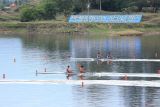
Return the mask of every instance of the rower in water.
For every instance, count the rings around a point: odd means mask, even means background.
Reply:
[[[73,73],[73,72],[70,67],[71,66],[67,66],[66,73],[71,74],[69,73]]]
[[[97,59],[101,59],[102,58],[102,54],[98,51],[97,55]]]
[[[67,66],[66,72],[67,74],[67,76],[66,76],[68,80],[69,80],[73,73],[73,72],[70,67],[71,66]]]
[[[103,57],[102,53],[99,51],[98,50],[97,57],[97,64],[102,64],[102,61],[98,60],[100,59],[104,58]]]
[[[85,70],[83,65],[80,65],[79,68],[79,72],[81,73],[85,73]]]
[[[108,58],[107,64],[111,64],[112,63],[111,59],[113,58],[110,51],[109,53],[108,51],[107,56],[107,60]]]
[[[85,75],[83,75],[85,72],[85,70],[83,65],[82,64],[79,68],[79,72],[80,72],[79,76],[80,80],[83,80],[83,76]]]
[[[110,52],[108,52],[107,57],[107,59],[112,59],[112,56]]]

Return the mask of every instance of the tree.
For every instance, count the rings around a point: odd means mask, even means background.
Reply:
[[[143,7],[147,7],[147,0],[139,0],[137,3],[137,0],[135,2],[135,4],[138,8],[139,12],[140,10],[141,12]]]
[[[65,17],[67,17],[72,13],[74,8],[74,4],[73,0],[58,0],[57,3],[58,9],[60,13],[63,13]]]
[[[20,16],[21,21],[25,22],[30,21],[36,20],[39,15],[37,14],[39,14],[35,7],[33,6],[28,5],[26,6],[21,9]]]
[[[4,4],[0,3],[0,9],[3,9],[4,8]]]
[[[44,0],[44,1],[39,3],[39,4],[30,5],[26,5],[22,6],[20,14],[21,20],[22,21],[28,21],[39,20],[44,19],[46,20],[55,19],[56,14],[58,9],[57,10],[57,5],[56,0]]]
[[[150,5],[150,7],[153,7],[153,12],[154,10],[155,14],[160,6],[160,0],[148,0],[148,2]]]
[[[42,4],[42,6],[44,10],[44,17],[43,15],[44,19],[55,19],[56,14],[58,10],[57,7],[57,5],[56,0],[48,0],[43,3],[45,4]]]

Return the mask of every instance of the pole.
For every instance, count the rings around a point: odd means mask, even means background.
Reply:
[[[102,8],[101,1],[101,0],[100,1],[100,15],[101,13]]]
[[[89,0],[88,1],[88,6],[87,4],[88,12],[88,23],[89,21],[89,9],[90,7]]]
[[[16,0],[17,5],[16,3],[17,7],[19,7],[19,0]]]

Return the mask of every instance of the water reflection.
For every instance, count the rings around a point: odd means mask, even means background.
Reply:
[[[95,40],[84,38],[77,38],[72,40],[70,45],[71,45],[72,58],[73,57],[84,57],[82,58],[89,57],[93,57],[95,58],[98,51],[102,51],[101,52],[105,58],[108,52],[111,52],[114,57],[117,58],[140,58],[141,56],[141,38],[139,37],[114,37],[112,38],[113,37],[109,38]]]
[[[74,94],[73,92],[76,107],[80,107],[81,106],[86,107],[90,106],[95,107],[152,107],[159,106],[160,104],[157,98],[159,95],[159,88],[148,88],[142,87],[144,88],[138,87],[122,87],[110,86],[106,86],[100,85],[102,86],[96,85],[89,85],[91,86],[86,86],[84,89],[80,87],[77,86],[73,87],[74,91]]]
[[[108,52],[111,52],[115,59],[116,58],[154,58],[156,57],[152,54],[156,51],[158,53],[160,52],[160,49],[156,47],[160,44],[156,39],[156,43],[153,43],[157,45],[152,45],[152,41],[151,43],[150,41],[148,46],[148,42],[142,37],[110,37],[95,39],[91,39],[88,37],[77,37],[72,39],[70,44],[72,56],[73,57],[87,58],[89,57],[96,58],[97,52],[99,51],[104,55],[102,56],[106,57]],[[157,73],[157,70],[159,65],[156,63],[136,62],[116,62],[112,63],[104,62],[106,63],[96,62],[77,62],[83,64],[86,68],[88,72],[120,72],[125,73],[123,72],[132,73]],[[151,39],[155,39],[160,37],[154,37]],[[75,63],[74,67],[76,67],[76,64],[78,63]],[[150,55],[146,57],[145,57],[147,53],[147,55]],[[158,59],[158,55],[157,54],[157,57]],[[147,50],[148,48],[148,52]],[[145,53],[144,51],[145,49]]]
[[[124,94],[124,98],[125,104],[126,105],[129,107],[129,106],[133,106],[134,107],[134,106],[145,107],[156,106],[160,104],[158,103],[156,98],[159,94],[158,95],[154,93],[156,93],[160,90],[157,88],[146,88],[142,87],[144,88],[134,87],[128,87],[128,89],[126,88],[123,93]],[[154,99],[149,99],[152,98]]]
[[[111,52],[114,57],[119,58],[155,58],[155,52],[158,53],[156,58],[160,58],[160,41],[160,36],[146,37],[97,37],[76,36],[76,37],[68,35],[30,35],[28,36],[24,35],[16,36],[0,36],[0,75],[6,73],[6,79],[47,79],[51,80],[58,79],[92,79],[90,80],[99,79],[120,79],[122,78],[108,77],[85,77],[81,78],[76,76],[72,76],[66,77],[66,75],[40,75],[36,76],[35,73],[36,70],[44,72],[45,67],[47,72],[65,72],[67,65],[71,65],[74,72],[78,72],[77,64],[83,64],[86,69],[86,72],[116,72],[149,73],[156,73],[160,67],[159,63],[139,62],[121,62],[107,63],[87,62],[71,62],[69,57],[96,57],[97,52],[98,50],[102,52],[105,57],[107,52]],[[0,86],[0,103],[2,107],[34,107],[32,106],[43,107],[45,106],[50,107],[58,107],[62,106],[69,107],[132,107],[160,107],[159,99],[160,93],[160,88],[133,87],[106,86],[104,85],[87,85],[86,86],[84,82],[84,87],[77,85],[46,85],[42,84],[36,85],[26,85],[18,84],[20,85],[12,84],[6,85],[4,84]],[[153,80],[152,78],[146,79],[148,80]],[[17,60],[14,63],[14,58]],[[132,79],[139,79],[137,78],[129,78]],[[140,78],[145,79],[147,78]]]
[[[160,48],[159,36],[147,37],[99,37],[97,38],[93,36],[82,36],[60,35],[31,35],[25,36],[27,35],[15,36],[0,36],[0,59],[2,59],[1,64],[0,71],[3,73],[7,73],[9,78],[14,79],[25,79],[23,78],[30,79],[66,79],[66,75],[40,75],[37,77],[35,77],[35,71],[37,70],[41,72],[46,68],[48,72],[65,72],[67,66],[70,65],[75,72],[79,72],[77,65],[80,64],[84,65],[86,72],[107,72],[136,73],[156,73],[159,68],[159,63],[139,62],[114,62],[110,63],[106,62],[103,63],[99,62],[71,62],[69,57],[91,57],[95,58],[98,50],[102,52],[104,57],[106,57],[106,55],[109,51],[115,58],[155,58],[154,53],[156,50],[157,54],[157,58],[160,58]],[[86,77],[82,79],[98,79],[95,77]],[[12,64],[13,58],[16,58],[16,63]],[[72,79],[79,79],[81,78],[73,76]],[[117,78],[108,78],[111,79],[119,79]],[[98,78],[101,79],[108,79],[106,78]]]

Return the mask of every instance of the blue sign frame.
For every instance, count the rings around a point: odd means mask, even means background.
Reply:
[[[142,15],[71,15],[68,20],[69,23],[140,23],[142,19]]]

